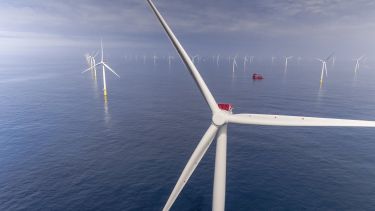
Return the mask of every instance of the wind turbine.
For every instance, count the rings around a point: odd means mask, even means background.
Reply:
[[[246,55],[244,58],[244,63],[243,64],[244,68],[244,72],[245,72],[247,61],[248,63],[248,59]]]
[[[197,63],[199,63],[199,55],[196,55],[192,57],[193,64],[194,62],[195,64],[195,60],[197,57]]]
[[[156,64],[157,56],[154,54],[153,59],[154,67]]]
[[[320,85],[324,84],[323,83],[324,71],[327,78],[328,71],[327,70],[327,62],[329,62],[329,60],[333,57],[334,53],[333,53],[330,55],[325,59],[315,58],[319,61],[322,62],[321,76],[320,81]]]
[[[102,67],[103,81],[103,91],[105,98],[107,95],[107,91],[106,80],[106,76],[105,74],[106,68],[109,70],[119,78],[121,77],[110,67],[104,62],[104,58],[103,47],[102,40],[101,42],[101,61],[93,66],[83,71],[82,73],[86,72],[94,68],[99,65],[103,66]]]
[[[232,70],[233,74],[235,70],[235,67],[238,67],[236,60],[237,55],[233,58],[232,66]]]
[[[355,72],[356,75],[357,73],[357,72],[359,69],[360,63],[365,57],[365,55],[362,55],[362,56],[356,59]]]
[[[171,68],[171,64],[172,60],[174,57],[170,55],[168,57],[169,70]]]
[[[84,55],[86,56],[86,60],[88,64],[89,67],[92,68],[92,69],[94,76],[95,81],[97,77],[97,73],[95,65],[96,64],[95,57],[97,56],[98,52],[97,52],[93,55],[95,56],[92,56],[89,54]]]
[[[250,56],[250,64],[253,63],[254,57],[255,56]]]
[[[213,194],[212,210],[219,211],[223,211],[225,207],[226,169],[227,127],[229,123],[237,124],[256,125],[279,126],[305,126],[309,127],[316,126],[368,127],[375,127],[375,121],[351,120],[322,118],[295,116],[274,115],[260,114],[232,114],[232,106],[229,104],[218,104],[200,74],[196,67],[160,13],[151,0],[147,0],[151,8],[157,17],[167,34],[197,85],[201,93],[209,107],[212,113],[212,121],[209,127],[191,156],[187,164],[181,174],[170,196],[162,211],[167,211],[170,209],[204,155],[215,137],[217,137]]]
[[[285,57],[285,67],[284,72],[285,74],[287,70],[288,60],[294,57],[292,56],[288,56],[290,57]]]
[[[217,67],[219,66],[220,53],[219,55],[218,53],[216,61]]]

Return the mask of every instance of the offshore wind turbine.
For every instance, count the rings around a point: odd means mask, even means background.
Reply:
[[[154,54],[153,59],[153,63],[155,67],[156,64],[157,56]]]
[[[362,55],[362,56],[356,59],[355,71],[354,69],[355,73],[356,75],[357,73],[357,72],[359,69],[360,63],[365,57],[365,55]]]
[[[169,70],[171,68],[171,64],[172,60],[174,57],[170,55],[168,56],[168,60]]]
[[[218,53],[216,61],[217,67],[219,66],[220,53],[219,55]]]
[[[232,66],[232,70],[233,74],[235,71],[235,67],[238,67],[236,60],[237,55],[233,58]]]
[[[106,69],[108,69],[109,70],[119,78],[121,77],[110,67],[105,63],[104,58],[104,54],[102,40],[101,42],[101,61],[93,66],[83,71],[82,73],[86,72],[93,69],[94,68],[99,65],[103,66],[102,67],[103,86],[103,93],[105,97],[107,97],[107,93],[106,78]]]
[[[193,64],[194,62],[195,64],[195,60],[197,57],[197,63],[199,63],[199,55],[196,55],[192,57]]]
[[[165,211],[170,209],[209,147],[215,137],[217,137],[216,149],[215,166],[213,193],[212,210],[219,211],[223,211],[225,208],[226,170],[227,132],[227,125],[230,123],[236,124],[257,125],[277,126],[312,127],[316,126],[341,127],[375,127],[375,121],[351,120],[323,118],[311,117],[278,115],[258,114],[232,114],[232,106],[229,104],[218,104],[206,84],[196,67],[183,47],[154,4],[151,0],[147,0],[151,8],[157,17],[174,46],[197,85],[201,93],[209,107],[212,113],[212,122],[188,161],[177,182],[163,209]]]
[[[327,62],[329,62],[329,60],[333,57],[334,53],[333,53],[330,55],[325,59],[315,58],[319,61],[322,62],[321,76],[320,81],[320,85],[324,84],[323,83],[324,71],[327,78],[328,73],[327,66]]]
[[[288,64],[288,60],[294,57],[292,56],[288,56],[290,57],[285,57],[285,66],[284,73],[286,73]]]
[[[248,59],[246,55],[244,58],[243,66],[244,68],[244,73],[246,69],[246,63],[247,65]]]
[[[96,62],[95,57],[97,56],[98,52],[97,52],[92,56],[89,54],[84,55],[86,56],[86,62],[87,60],[88,65],[91,69],[92,66],[92,70],[94,77],[95,81],[97,77],[97,71],[95,66]]]
[[[255,56],[250,56],[249,64],[250,62],[250,64],[253,63],[254,57]]]

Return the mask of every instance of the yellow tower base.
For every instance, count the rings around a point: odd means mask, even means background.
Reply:
[[[107,96],[107,90],[106,89],[102,90],[104,91],[104,96]]]

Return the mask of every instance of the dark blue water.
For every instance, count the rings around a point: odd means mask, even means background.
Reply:
[[[210,123],[210,112],[189,74],[176,59],[169,71],[166,61],[159,61],[155,68],[150,60],[145,65],[141,62],[110,61],[111,66],[121,75],[121,80],[108,74],[108,102],[103,101],[101,73],[96,84],[90,74],[80,74],[86,67],[83,60],[62,65],[58,63],[25,65],[16,63],[0,67],[0,210],[161,210],[188,159]],[[296,128],[230,125],[228,143],[227,193],[226,209],[232,210],[375,210],[375,130],[362,128]],[[320,63],[311,62],[291,63],[288,72],[284,74],[281,62],[271,65],[268,60],[251,65],[244,73],[242,67],[233,75],[231,71],[231,66],[226,62],[219,67],[207,61],[197,65],[218,102],[234,103],[236,113],[264,113],[375,120],[375,72],[370,68],[361,69],[356,78],[353,72],[354,64],[342,62],[333,67],[328,66],[329,75],[323,87],[319,89]],[[210,148],[174,205],[172,210],[211,210],[215,141]],[[262,81],[251,81],[250,74],[255,71],[264,74],[266,79]]]

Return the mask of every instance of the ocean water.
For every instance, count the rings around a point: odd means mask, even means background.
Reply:
[[[11,64],[0,67],[0,210],[161,210],[188,159],[210,123],[210,112],[189,74],[179,60],[174,60],[170,69],[165,60],[159,60],[155,67],[150,59],[144,65],[142,61],[109,60],[109,64],[121,75],[120,79],[108,73],[107,78],[109,96],[106,102],[102,97],[101,71],[95,81],[90,73],[80,74],[86,67],[83,59],[66,63]],[[226,210],[375,210],[375,130],[367,128],[299,128],[228,125],[228,152]],[[375,71],[370,67],[362,68],[355,77],[352,62],[339,62],[333,67],[328,65],[328,77],[323,87],[319,88],[320,64],[312,61],[291,62],[285,74],[281,60],[272,65],[270,61],[256,61],[244,71],[242,66],[233,74],[229,62],[223,60],[219,67],[208,60],[196,64],[217,101],[231,103],[235,106],[234,113],[262,113],[375,120]],[[214,141],[175,203],[172,210],[210,210],[212,197],[215,143]],[[264,81],[252,81],[250,75],[254,72],[263,73]]]

